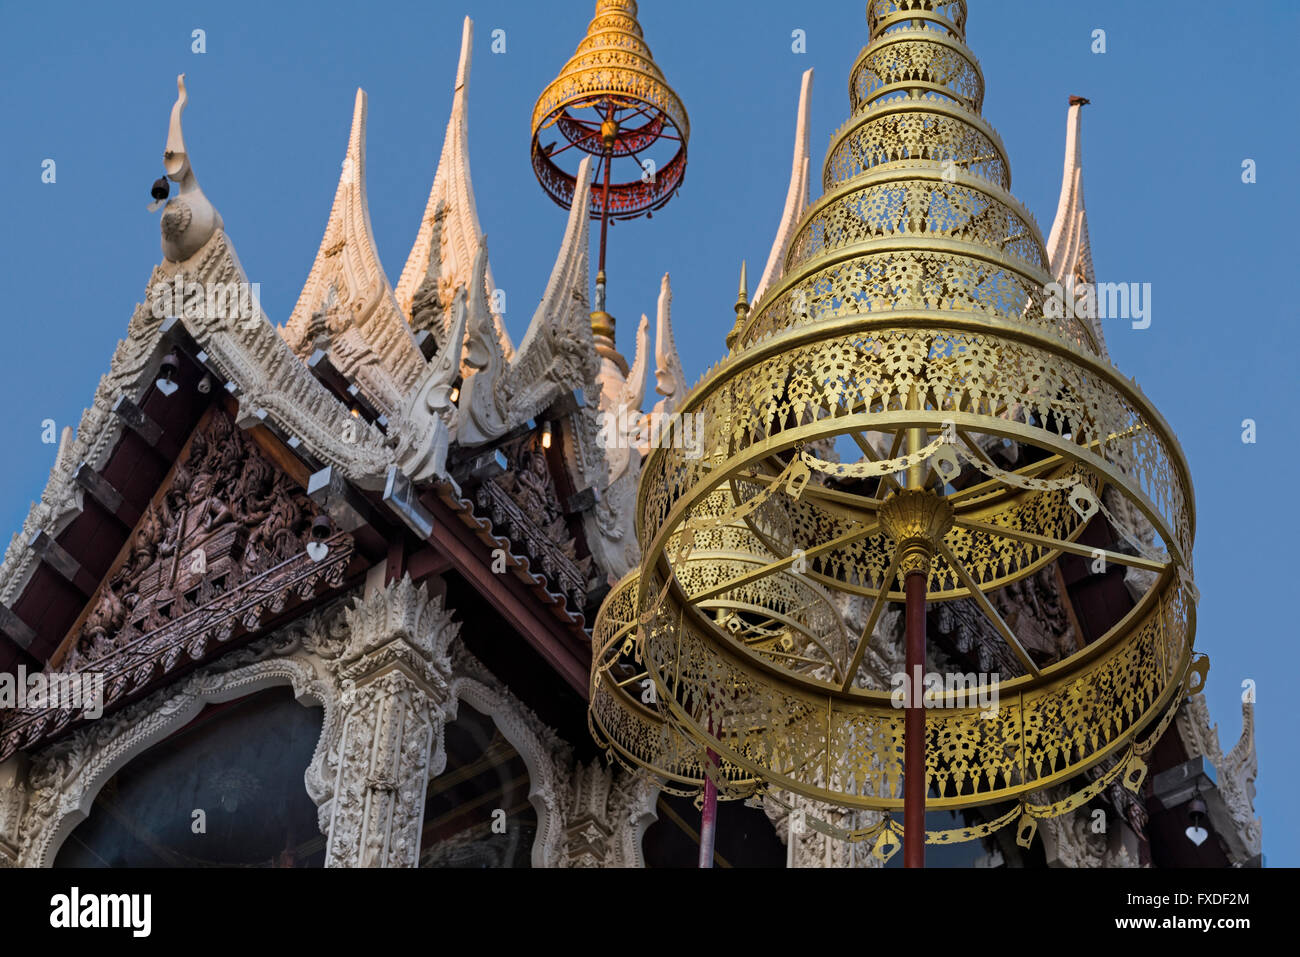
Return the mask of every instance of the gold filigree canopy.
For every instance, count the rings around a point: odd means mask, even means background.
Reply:
[[[668,202],[684,180],[689,123],[683,104],[664,77],[644,39],[634,0],[598,0],[595,15],[574,55],[540,95],[532,114],[532,159],[535,173],[550,197],[567,209],[573,197],[574,177],[556,158],[569,149],[604,157],[607,164],[627,157],[638,161],[631,178],[610,184],[608,193],[594,188],[591,195],[591,216],[627,219],[651,212]],[[657,145],[662,152],[651,155]]]
[[[1020,818],[1022,841],[1032,837],[1034,820],[1075,808],[1118,778],[1135,790],[1145,774],[1144,759],[1183,696],[1204,680],[1204,663],[1192,665],[1196,593],[1190,576],[1194,520],[1190,475],[1174,434],[1139,389],[1103,358],[1087,321],[1053,318],[1048,262],[1038,224],[1010,192],[1009,162],[999,136],[980,115],[984,78],[964,39],[965,0],[873,0],[868,5],[870,40],[850,72],[851,117],[834,136],[823,167],[824,195],[806,211],[790,243],[783,274],[752,310],[738,303],[731,351],[689,394],[679,412],[703,423],[703,451],[664,443],[645,458],[639,487],[637,529],[644,560],[605,600],[594,629],[590,722],[598,740],[621,760],[691,788],[710,775],[726,797],[779,789],[842,808],[892,812],[902,807],[904,715],[884,689],[893,678],[875,634],[886,604],[905,600],[900,578],[920,547],[928,602],[965,601],[984,615],[988,640],[1003,643],[1002,668],[978,689],[997,709],[978,708],[949,688],[925,714],[927,808],[996,805],[986,827],[930,834],[931,843],[969,839]],[[1140,592],[1132,609],[1066,648],[1033,647],[997,592],[1078,559],[1136,570],[1127,584]],[[1037,792],[1095,768],[1089,787],[1053,804]],[[886,817],[871,828],[837,836],[861,840],[898,827]]]

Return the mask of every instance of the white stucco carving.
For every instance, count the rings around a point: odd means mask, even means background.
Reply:
[[[167,177],[179,186],[177,194],[166,202],[161,219],[162,249],[166,259],[172,262],[180,262],[195,254],[223,224],[220,215],[202,192],[195,177],[184,142],[182,128],[182,114],[188,102],[183,73],[177,77],[178,97],[172,109],[164,158],[164,167]]]
[[[332,364],[347,378],[356,382],[377,407],[390,416],[398,412],[426,365],[391,288],[379,258],[372,231],[366,192],[366,160],[365,137],[367,102],[365,91],[357,90],[352,125],[338,186],[320,247],[294,310],[282,331],[287,342],[304,360],[318,348],[326,351]]]
[[[787,849],[786,866],[790,868],[880,868],[885,863],[872,854],[873,844],[869,842],[845,842],[824,832],[817,825],[824,824],[848,830],[871,827],[880,822],[879,812],[852,811],[809,800],[787,791],[776,791],[777,801],[769,797],[763,799],[763,808],[778,837]]]
[[[326,618],[316,615],[303,623],[230,654],[182,682],[82,728],[33,755],[22,786],[25,793],[15,864],[32,867],[51,866],[62,842],[78,823],[86,818],[101,787],[129,761],[195,717],[208,704],[228,701],[277,685],[291,685],[298,700],[324,706],[323,728],[313,767],[323,758],[323,745],[337,733],[338,689],[304,642]],[[309,795],[317,799],[309,769],[304,778]]]
[[[470,172],[468,144],[468,100],[473,38],[473,21],[466,16],[463,24],[461,45],[451,111],[435,176],[417,234],[396,288],[396,298],[403,312],[414,322],[414,302],[418,290],[431,271],[434,276],[444,319],[438,331],[440,343],[446,341],[446,317],[457,290],[468,287],[480,275],[490,314],[490,325],[506,360],[513,356],[514,348],[504,322],[493,301],[492,294],[496,288],[489,263],[479,270],[474,265],[483,235],[478,217]]]
[[[444,733],[462,701],[491,718],[524,761],[539,825],[531,856],[534,867],[591,865],[594,852],[575,843],[575,835],[597,821],[603,835],[598,863],[603,866],[642,866],[640,839],[651,819],[657,789],[648,781],[599,766],[576,771],[571,748],[462,648],[457,637],[460,627],[441,599],[406,578],[371,591],[368,596],[336,601],[202,669],[184,681],[76,731],[30,757],[19,755],[0,765],[0,866],[50,866],[64,839],[89,813],[99,790],[120,768],[196,716],[206,705],[233,700],[273,686],[290,685],[301,703],[323,706],[322,730],[311,763],[304,771],[304,787],[319,809],[319,823],[327,837],[326,866],[413,867],[417,864],[426,791],[429,781],[446,770]]]
[[[1219,836],[1231,862],[1237,867],[1255,863],[1262,850],[1262,820],[1255,815],[1254,803],[1258,765],[1254,734],[1255,706],[1253,696],[1243,694],[1241,735],[1229,752],[1224,753],[1220,743],[1217,725],[1211,725],[1207,702],[1203,693],[1190,696],[1175,718],[1175,727],[1190,757],[1204,756],[1217,771],[1216,783],[1230,820],[1230,827],[1218,827]]]
[[[753,296],[754,308],[760,302],[767,289],[779,281],[784,272],[786,254],[795,231],[808,205],[810,167],[810,103],[813,80],[813,69],[808,69],[802,75],[791,173],[785,204],[774,240],[762,275]]]
[[[508,360],[492,336],[486,303],[476,304],[479,283],[474,281],[469,295],[470,315],[465,364],[476,370],[466,378],[461,392],[458,442],[469,446],[495,439],[514,426],[537,415],[562,394],[590,387],[595,381],[598,368],[588,302],[588,202],[591,158],[586,156],[581,164],[564,237],[545,291],[514,357]],[[476,274],[486,269],[486,258],[475,263]]]
[[[1096,283],[1089,237],[1082,179],[1081,127],[1082,109],[1087,101],[1072,96],[1067,117],[1067,132],[1063,174],[1057,210],[1047,243],[1047,250],[1052,274],[1055,281],[1064,285],[1071,282]],[[1103,358],[1109,358],[1100,318],[1086,316]]]
[[[1135,868],[1140,866],[1137,836],[1124,821],[1108,816],[1104,828],[1092,809],[1085,807],[1058,817],[1038,820],[1038,830],[1049,866],[1072,868]]]

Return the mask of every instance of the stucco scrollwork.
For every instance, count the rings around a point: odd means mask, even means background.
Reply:
[[[337,684],[330,679],[311,650],[318,634],[328,631],[329,611],[324,610],[220,659],[178,685],[163,689],[135,704],[90,723],[34,755],[21,782],[14,782],[22,792],[23,810],[16,829],[16,852],[7,863],[33,867],[51,866],[64,839],[85,818],[102,786],[131,760],[195,717],[207,705],[233,700],[273,686],[290,685],[300,703],[323,705],[324,720],[313,766],[323,757],[323,745],[336,735],[339,699]],[[320,799],[309,769],[305,779],[309,796]],[[0,865],[7,861],[0,846]]]

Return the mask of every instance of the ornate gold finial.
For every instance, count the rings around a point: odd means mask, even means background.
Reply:
[[[880,507],[878,514],[881,526],[895,541],[898,553],[898,572],[901,578],[914,571],[919,571],[929,576],[931,560],[943,538],[952,526],[954,515],[953,507],[946,499],[929,490],[908,488],[890,495]]]
[[[636,17],[637,7],[633,0],[598,0],[595,14],[578,49],[536,101],[532,121],[532,161],[536,175],[546,192],[562,207],[570,207],[577,179],[571,161],[584,154],[599,157],[595,186],[590,193],[590,216],[601,221],[597,280],[591,321],[598,351],[626,372],[627,362],[614,348],[615,319],[606,311],[606,234],[611,220],[649,216],[672,198],[684,179],[689,123],[683,105],[654,61]],[[615,178],[612,168],[617,163],[628,169]]]
[[[742,260],[739,285],[738,297],[735,305],[736,321],[731,331],[726,338],[726,345],[729,350],[733,349],[749,313],[749,305],[747,287],[747,276],[746,261]]]
[[[537,177],[552,199],[567,209],[572,200],[574,175],[556,160],[573,146],[575,152],[636,161],[630,176],[608,185],[608,203],[601,188],[591,190],[593,219],[606,212],[609,219],[630,219],[660,208],[672,198],[684,178],[690,126],[686,110],[654,60],[638,22],[636,3],[631,0],[599,0],[586,34],[575,53],[537,99],[532,118],[532,161]],[[568,144],[557,147],[558,139],[543,143],[548,134],[556,134]],[[646,177],[645,160],[654,163]],[[651,148],[660,145],[658,156]]]

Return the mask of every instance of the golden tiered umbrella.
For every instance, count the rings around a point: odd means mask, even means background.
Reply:
[[[638,21],[636,0],[598,0],[595,14],[578,49],[540,96],[533,111],[531,156],[534,170],[545,191],[566,210],[572,203],[577,167],[582,153],[599,157],[600,163],[594,174],[602,185],[590,191],[591,216],[601,222],[595,309],[592,317],[595,334],[614,339],[614,321],[605,311],[607,229],[610,221],[651,215],[676,195],[686,172],[689,121],[682,103],[654,61]],[[612,175],[616,163],[627,169],[616,181]]]
[[[678,785],[732,796],[781,790],[840,808],[885,812],[877,825],[837,836],[875,840],[883,853],[901,837],[909,867],[923,861],[923,844],[971,839],[1017,820],[1019,842],[1028,847],[1038,820],[1077,808],[1117,779],[1136,792],[1146,773],[1145,758],[1186,694],[1204,683],[1205,659],[1194,662],[1193,505],[1188,467],[1171,430],[1137,387],[1103,359],[1089,325],[1047,308],[1052,283],[1040,230],[1010,191],[1009,165],[1000,138],[982,117],[983,75],[964,41],[965,0],[872,0],[868,6],[870,40],[850,73],[851,119],[834,135],[823,169],[824,195],[805,213],[789,246],[783,278],[750,310],[742,290],[728,356],[693,389],[680,412],[703,417],[703,455],[669,445],[652,449],[643,466],[636,508],[643,563],[608,595],[595,625],[591,697],[592,730],[612,754]],[[977,693],[999,703],[993,712],[955,689],[899,708],[862,668],[869,640],[887,602],[905,603],[907,684],[925,670],[925,602],[972,601],[1010,648],[1015,674],[989,676]],[[1059,561],[1065,554],[1145,569],[1150,585],[1129,613],[1085,647],[1052,660],[1032,654],[987,596]],[[1002,805],[980,826],[925,834],[924,810]],[[1125,552],[1082,545],[1078,539],[1094,521],[1129,544]],[[1038,792],[1091,770],[1093,782],[1061,801],[1043,801]],[[850,633],[839,610],[855,595],[872,603],[865,628]],[[832,461],[827,446],[847,440],[857,461]],[[1001,446],[1014,447],[1019,458],[998,465]]]

